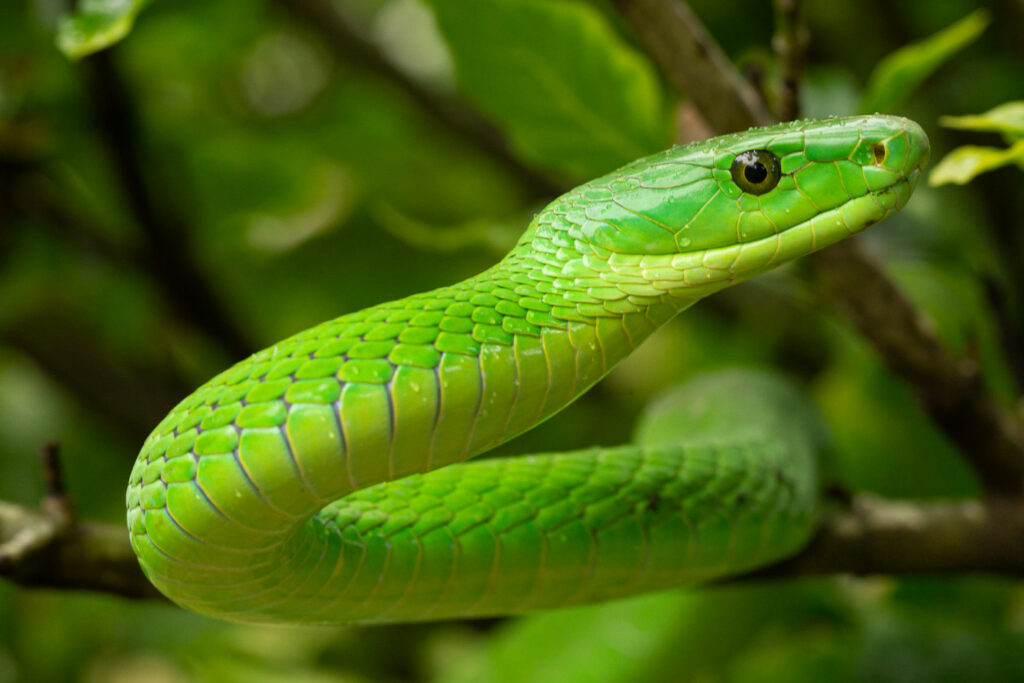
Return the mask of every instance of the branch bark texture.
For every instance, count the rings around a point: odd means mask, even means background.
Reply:
[[[798,555],[777,565],[723,581],[732,582],[843,574],[929,575],[972,572],[1011,577],[1024,577],[1024,502],[1003,500],[924,504],[891,501],[860,496],[849,510],[826,517],[814,540]],[[81,522],[60,523],[58,517],[0,502],[0,577],[28,587],[95,591],[133,598],[163,598],[141,573],[123,526]]]
[[[133,598],[162,598],[142,573],[129,543],[127,530],[120,526],[83,522],[61,523],[53,516],[0,502],[0,576],[23,586],[93,591]]]
[[[1024,573],[1024,500],[1004,499],[923,504],[885,500],[869,496],[856,497],[850,510],[827,516],[814,540],[798,555],[777,565],[740,578],[774,578],[841,573],[862,575],[877,574],[931,574],[977,572],[1021,577]]]
[[[613,4],[632,27],[637,37],[670,83],[694,102],[705,118],[718,133],[723,134],[770,123],[771,117],[754,88],[740,77],[725,54],[685,3],[668,0],[611,0]]]

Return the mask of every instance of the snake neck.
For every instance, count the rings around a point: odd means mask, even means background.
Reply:
[[[706,296],[745,278],[744,271],[761,265],[739,262],[747,260],[743,244],[734,244],[715,249],[667,253],[621,253],[601,247],[592,239],[597,232],[616,225],[588,215],[595,202],[586,194],[594,189],[584,185],[558,198],[537,215],[516,246],[494,270],[510,272],[525,294],[532,287],[542,303],[550,307],[551,316],[567,323],[576,322],[590,323],[607,318],[645,317],[653,323],[651,330]]]
[[[136,550],[146,558],[142,566],[159,586],[183,566],[224,593],[213,598],[179,592],[175,598],[201,611],[220,614],[226,602],[248,600],[249,589],[228,590],[236,567],[265,567],[268,582],[285,580],[309,553],[329,548],[337,528],[319,510],[354,491],[471,458],[527,430],[565,407],[600,379],[662,324],[697,299],[662,286],[648,262],[588,248],[558,224],[559,215],[550,209],[539,215],[517,246],[496,267],[451,286],[389,302],[323,323],[258,353],[216,377],[183,401],[154,431],[140,453],[127,494],[129,525]]]

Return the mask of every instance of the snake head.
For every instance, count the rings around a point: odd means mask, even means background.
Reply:
[[[929,156],[929,141],[921,127],[910,119],[875,115],[781,124],[676,147],[632,163],[614,173],[577,188],[554,203],[552,225],[577,236],[577,248],[607,259],[612,265],[633,266],[632,275],[643,274],[653,286],[679,296],[702,296],[838,241],[871,226],[905,205]]]

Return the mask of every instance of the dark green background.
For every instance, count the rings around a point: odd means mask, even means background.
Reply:
[[[276,2],[153,0],[109,55],[138,117],[140,172],[163,217],[188,234],[197,263],[248,345],[263,346],[328,317],[463,278],[495,262],[544,202],[535,185],[434,121],[407,93],[360,64],[344,60]],[[130,602],[116,597],[26,590],[0,582],[0,683],[11,681],[822,681],[988,681],[1024,679],[1024,590],[995,579],[861,580],[839,578],[668,595],[505,621],[362,629],[258,628],[217,623],[164,604]],[[61,0],[4,0],[0,5],[0,426],[0,498],[31,507],[42,493],[37,452],[46,441],[60,441],[69,489],[83,518],[122,523],[126,477],[145,431],[175,399],[235,359],[236,352],[169,305],[152,271],[117,258],[146,241],[94,114],[88,63],[70,61],[53,45]],[[607,4],[577,0],[338,0],[356,26],[420,86],[470,104],[503,132],[517,158],[556,185],[570,186],[672,143],[681,104]],[[930,424],[907,389],[824,300],[812,267],[799,263],[705,301],[663,330],[597,388],[563,414],[500,450],[515,453],[625,442],[640,408],[658,390],[701,371],[730,366],[776,367],[805,385],[831,428],[830,477],[849,490],[928,499],[972,495],[978,485],[953,445]],[[806,116],[855,114],[864,102],[919,121],[931,136],[935,160],[960,143],[1001,145],[998,136],[944,130],[938,116],[984,111],[1024,93],[1024,1],[807,2],[810,41],[802,103]],[[1024,201],[1021,170],[1010,166],[963,186],[919,187],[908,209],[862,237],[956,355],[980,362],[990,391],[1008,403],[1016,400]],[[699,1],[692,7],[734,61],[772,87],[771,3]],[[917,87],[871,75],[888,54],[957,22],[983,4],[993,20],[976,41],[942,56]],[[128,419],[104,406],[129,401]]]

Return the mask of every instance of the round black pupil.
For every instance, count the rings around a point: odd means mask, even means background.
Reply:
[[[759,161],[755,161],[745,166],[744,175],[747,181],[754,184],[762,183],[767,178],[768,172],[767,168]]]

